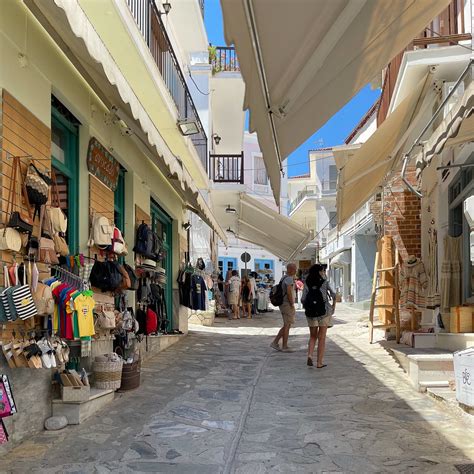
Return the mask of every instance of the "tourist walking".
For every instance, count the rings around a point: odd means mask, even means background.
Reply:
[[[328,366],[323,361],[325,348],[327,329],[332,326],[332,316],[334,312],[336,304],[335,292],[331,288],[327,279],[326,271],[327,265],[315,264],[310,269],[303,288],[302,300],[310,333],[310,338],[308,343],[307,366],[313,366],[313,355],[316,341],[318,341],[316,368],[322,368]]]
[[[228,303],[232,310],[233,315],[232,319],[240,319],[239,309],[240,287],[241,285],[237,270],[232,270],[231,276],[229,282]]]
[[[250,280],[248,276],[244,276],[242,280],[241,291],[241,298],[243,313],[243,318],[247,313],[247,318],[251,320],[251,310],[253,298],[252,295],[252,288]]]
[[[276,350],[280,350],[287,352],[292,352],[288,345],[289,332],[292,324],[294,324],[296,316],[295,303],[295,298],[296,294],[295,289],[295,277],[297,269],[296,265],[292,263],[287,265],[287,270],[285,275],[280,282],[283,293],[283,302],[279,307],[283,320],[283,325],[276,337],[271,344],[271,347]],[[279,342],[282,338],[282,347],[280,349]]]

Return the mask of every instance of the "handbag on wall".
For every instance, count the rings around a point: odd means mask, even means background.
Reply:
[[[45,206],[42,206],[40,214],[39,238],[38,241],[39,248],[38,249],[38,261],[43,263],[57,265],[59,261],[56,251],[54,242],[51,238],[43,237],[42,235],[43,225],[45,218]]]
[[[37,314],[41,316],[50,315],[54,313],[54,306],[55,304],[51,288],[47,285],[38,281],[36,291],[33,292],[33,298],[35,305],[37,309]]]
[[[9,184],[8,195],[5,211],[5,218],[3,230],[0,230],[0,250],[10,250],[16,252],[20,252],[22,245],[22,241],[21,236],[17,229],[7,226],[13,211],[14,190],[16,186],[15,180],[16,178],[16,160],[14,160],[11,179]]]
[[[52,178],[52,194],[51,205],[47,209],[48,217],[52,231],[55,233],[61,232],[64,233],[67,231],[67,218],[60,206],[60,201],[59,192],[56,179],[56,176],[53,169],[51,170]]]
[[[51,186],[52,182],[51,178],[44,173],[40,172],[33,161],[28,166],[25,178],[25,184],[27,193],[30,203],[35,206],[35,214],[40,211],[41,206],[46,204],[49,198],[49,187]]]
[[[105,308],[100,311],[95,314],[97,314],[96,321],[96,327],[101,330],[106,330],[115,329],[116,325],[116,318],[114,310]]]
[[[20,232],[27,233],[31,233],[33,229],[33,222],[31,214],[31,210],[29,201],[21,170],[20,157],[13,157],[13,164],[12,175],[9,192],[10,200],[10,213],[7,227],[13,228]],[[22,196],[25,202],[25,207],[22,206]],[[16,202],[19,195],[20,197],[20,202]]]
[[[30,288],[27,284],[26,277],[26,269],[23,272],[23,283],[18,285],[14,287],[11,293],[11,298],[16,311],[16,313],[19,319],[24,320],[28,319],[38,314],[31,292]],[[17,279],[18,282],[18,276]]]

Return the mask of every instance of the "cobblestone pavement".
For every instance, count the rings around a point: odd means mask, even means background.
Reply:
[[[190,336],[145,364],[142,374],[142,386],[136,391],[117,396],[115,401],[85,423],[57,432],[45,432],[28,440],[0,461],[0,472],[42,472],[46,473],[83,472],[243,473],[256,474],[271,472],[418,472],[441,473],[458,472],[455,466],[472,462],[474,451],[474,432],[469,417],[445,411],[443,405],[413,390],[403,372],[389,355],[377,344],[367,344],[367,329],[358,322],[364,313],[341,306],[337,313],[338,323],[330,332],[326,362],[329,367],[321,369],[307,367],[305,353],[308,332],[302,313],[290,337],[290,344],[297,350],[293,353],[275,352],[268,346],[280,323],[280,313],[268,313],[251,320],[230,321],[219,319],[213,328],[194,327]]]

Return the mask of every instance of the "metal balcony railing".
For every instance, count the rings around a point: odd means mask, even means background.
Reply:
[[[191,135],[190,138],[205,169],[207,170],[207,154],[208,144],[207,137],[182,72],[159,12],[154,0],[126,0],[130,10],[146,42],[170,94],[177,108],[179,119],[184,119],[196,122],[200,131],[197,135]]]
[[[289,212],[291,213],[306,197],[311,196],[317,196],[318,194],[318,187],[315,185],[309,185],[311,186],[307,186],[302,190],[298,192],[296,198],[290,203],[290,207]]]
[[[329,194],[336,193],[337,189],[337,180],[325,180],[321,181],[321,190],[323,194]]]
[[[244,184],[244,155],[242,151],[241,154],[229,154],[225,155],[213,154],[210,155],[210,169],[209,178],[217,183],[233,183]]]
[[[240,67],[234,47],[230,47],[214,46],[211,45],[209,48],[209,61],[212,67],[213,73],[226,72],[240,72]]]

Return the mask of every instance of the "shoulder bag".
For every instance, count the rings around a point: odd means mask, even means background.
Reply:
[[[11,212],[7,226],[24,233],[31,233],[33,229],[33,223],[29,201],[21,170],[20,158],[14,156],[13,161],[12,180],[11,189],[12,195]],[[22,207],[21,197],[24,197],[26,208]],[[20,203],[17,202],[17,196],[20,195]]]
[[[59,261],[56,251],[54,242],[51,238],[43,237],[42,233],[45,216],[46,213],[43,205],[40,214],[40,218],[38,252],[38,261],[43,263],[57,265]]]
[[[65,233],[67,230],[67,218],[62,210],[60,206],[59,190],[57,185],[56,176],[53,169],[51,170],[52,176],[52,191],[51,206],[47,208],[48,216],[50,223],[51,227],[54,233],[60,232]]]

